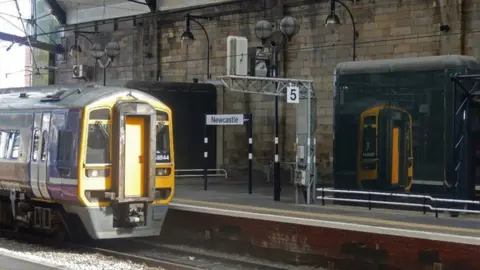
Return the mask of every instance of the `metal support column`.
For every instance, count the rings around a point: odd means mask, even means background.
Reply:
[[[207,127],[206,118],[205,116],[204,134],[204,190],[207,190],[208,188],[208,146]]]
[[[278,96],[275,96],[274,113],[274,141],[275,145],[274,166],[273,174],[274,178],[274,201],[280,201],[281,193],[281,186],[280,169],[279,146],[279,139],[278,132],[279,134],[278,128],[279,130],[278,123]],[[279,70],[278,51],[277,46],[273,46],[274,64],[274,77],[277,78],[279,77]],[[275,83],[275,87],[278,88],[278,83]]]
[[[249,113],[248,116],[247,130],[248,136],[248,193],[252,195],[253,183],[253,118],[252,113]]]

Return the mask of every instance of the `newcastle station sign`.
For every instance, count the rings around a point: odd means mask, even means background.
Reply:
[[[213,115],[206,115],[206,125],[244,125],[244,115],[242,114],[217,114]]]

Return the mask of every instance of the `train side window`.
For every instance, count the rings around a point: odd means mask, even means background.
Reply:
[[[11,135],[13,135],[12,132],[8,132],[8,136],[7,151],[5,157],[5,158],[9,159],[11,157],[12,153],[14,140],[14,136]]]
[[[3,159],[7,157],[8,150],[8,146],[9,136],[8,132],[0,131],[0,158]]]
[[[89,115],[89,119],[92,120],[110,120],[110,109],[104,108],[100,109],[92,110]]]
[[[20,148],[20,135],[19,131],[1,131],[0,134],[0,158],[5,159],[18,159]]]
[[[47,155],[47,148],[46,150],[48,134],[46,130],[44,132],[43,130],[42,138],[41,155],[41,160],[43,163],[46,159]]]
[[[12,139],[12,144],[11,159],[18,159],[20,150],[20,133],[17,131],[13,131],[15,132],[11,132],[10,135]]]
[[[57,157],[57,161],[70,161],[72,151],[73,143],[72,138],[73,140],[73,135],[71,131],[59,131],[58,134],[58,144]]]
[[[32,155],[32,161],[37,161],[39,145],[40,131],[39,129],[35,129],[33,136],[33,140]]]

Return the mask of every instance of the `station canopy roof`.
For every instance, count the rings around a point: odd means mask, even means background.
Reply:
[[[69,25],[73,25],[91,22],[146,14],[155,11],[172,11],[232,2],[241,2],[238,0],[31,0],[27,1],[23,0],[7,0],[0,3],[10,6],[12,15],[0,12],[0,19],[11,25],[15,25],[14,21],[19,21],[19,14],[16,5],[17,3],[20,7],[24,23],[32,24],[26,28],[28,32],[14,33],[0,29],[0,42],[3,41],[24,45],[28,45],[40,49],[58,53],[65,50],[59,42],[63,34],[61,29]],[[30,16],[25,14],[30,13],[35,13]],[[16,28],[22,30],[17,24]],[[24,11],[28,8],[28,12]]]
[[[61,8],[66,15],[66,24],[75,24],[92,21],[130,16],[144,14],[154,10],[163,11],[181,9],[198,6],[204,6],[229,2],[235,2],[235,0],[40,0],[47,2],[55,2]],[[52,3],[52,7],[56,4]]]

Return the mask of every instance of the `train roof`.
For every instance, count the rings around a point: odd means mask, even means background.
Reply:
[[[124,93],[125,95],[132,94],[136,96],[156,99],[156,98],[142,91],[121,87],[106,87],[94,85],[52,85],[54,86],[15,88],[10,88],[0,89],[0,110],[17,109],[54,108],[82,108],[99,99],[110,96]]]
[[[414,71],[443,70],[453,68],[465,68],[473,70],[480,70],[480,64],[477,59],[471,56],[457,55],[444,55],[440,56],[434,56],[420,57],[404,58],[366,61],[344,62],[337,64],[335,71],[335,75],[362,74],[387,73],[391,72]]]

